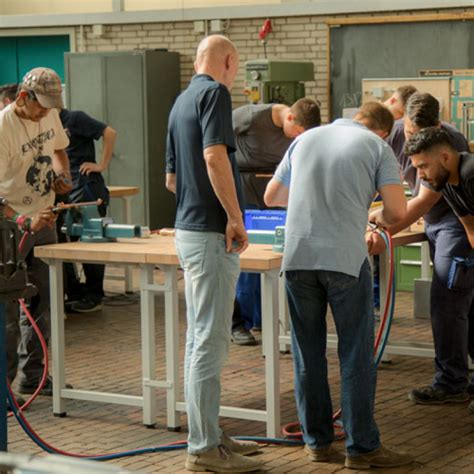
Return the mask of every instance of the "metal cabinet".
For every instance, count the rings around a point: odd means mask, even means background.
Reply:
[[[162,50],[135,50],[128,52],[71,53],[65,54],[66,89],[68,109],[81,110],[113,127],[118,132],[114,155],[108,171],[104,175],[108,185],[136,186],[140,187],[140,193],[133,199],[132,218],[134,223],[149,225],[151,229],[174,226],[175,202],[174,196],[165,189],[165,157],[168,116],[175,99],[180,91],[180,79],[179,54]],[[111,215],[118,221],[122,220],[120,205],[111,201]],[[100,157],[101,142],[98,142],[97,156]]]

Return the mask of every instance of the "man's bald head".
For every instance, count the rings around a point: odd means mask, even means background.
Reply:
[[[222,35],[211,35],[204,38],[199,44],[197,49],[196,58],[194,65],[195,69],[198,74],[207,74],[225,85],[230,89],[233,83],[238,67],[238,53],[234,44],[226,37]]]

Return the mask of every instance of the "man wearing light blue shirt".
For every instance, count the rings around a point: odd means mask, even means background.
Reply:
[[[288,205],[283,265],[291,317],[295,375],[295,393],[299,418],[306,445],[305,449],[312,461],[327,462],[330,458],[330,446],[334,439],[332,415],[333,411],[327,377],[326,344],[327,333],[326,322],[327,304],[331,306],[339,341],[338,350],[341,368],[341,401],[346,441],[346,467],[358,469],[399,466],[411,462],[410,456],[392,451],[381,445],[373,413],[376,382],[376,369],[374,363],[374,324],[372,284],[368,257],[371,241],[365,239],[369,208],[376,192],[380,194],[384,203],[383,217],[387,225],[404,218],[406,212],[406,202],[395,157],[391,149],[384,141],[393,127],[393,117],[383,105],[373,102],[363,105],[353,120],[337,120],[332,124],[305,132],[292,144],[267,188],[265,199],[267,205]]]

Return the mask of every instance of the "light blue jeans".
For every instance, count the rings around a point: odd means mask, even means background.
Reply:
[[[222,433],[219,427],[220,387],[220,374],[228,353],[231,329],[231,324],[237,280],[240,272],[239,255],[226,252],[224,235],[219,233],[177,230],[175,241],[179,259],[185,275],[185,292],[187,311],[187,326],[185,360],[185,380],[184,385],[188,419],[188,453],[198,454],[212,449],[219,445]]]

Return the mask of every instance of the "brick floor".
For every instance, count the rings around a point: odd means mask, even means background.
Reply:
[[[416,406],[407,401],[407,393],[412,387],[429,383],[433,370],[433,360],[391,355],[391,362],[382,364],[378,373],[378,388],[376,402],[376,416],[384,443],[411,452],[418,461],[408,468],[388,470],[393,474],[407,472],[474,473],[474,415],[470,415],[466,404],[439,406]],[[113,297],[101,312],[80,315],[70,314],[66,322],[66,379],[77,388],[140,394],[140,332],[138,296],[134,295],[127,300]],[[55,446],[79,453],[105,453],[157,445],[186,438],[185,415],[181,434],[166,431],[165,396],[158,390],[158,416],[156,429],[148,429],[141,424],[141,411],[137,408],[71,400],[67,401],[67,418],[53,418],[51,398],[40,397],[27,412],[27,417],[36,430]],[[260,347],[242,347],[231,345],[230,355],[223,373],[222,403],[251,408],[263,408],[265,403],[264,390],[264,365]],[[335,442],[336,454],[331,464],[312,464],[300,448],[275,446],[264,447],[257,457],[265,462],[265,470],[278,473],[329,472],[355,472],[344,469],[344,442]],[[429,321],[414,320],[412,316],[412,299],[410,293],[399,293],[391,338],[426,342],[431,340]],[[185,451],[131,457],[113,461],[127,470],[145,472],[184,472]],[[291,355],[280,355],[282,424],[296,421],[294,398]],[[9,448],[10,452],[36,454],[41,452],[26,436],[14,420],[9,420]],[[222,427],[230,435],[265,435],[264,423],[222,418]],[[165,376],[164,354],[159,348],[164,346],[163,315],[163,296],[157,296],[156,329],[158,376]],[[339,402],[339,374],[335,350],[328,350],[330,384],[335,408]],[[182,362],[185,322],[182,280],[180,286],[180,308],[181,358]],[[118,292],[122,289],[120,283],[107,280],[107,291]],[[160,280],[162,276],[158,270],[155,277]]]

